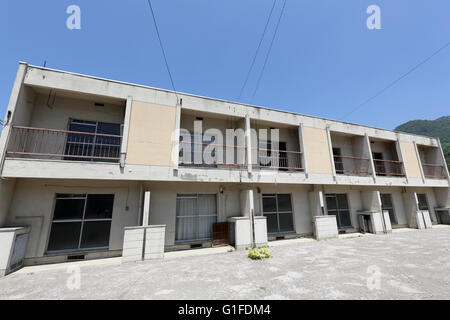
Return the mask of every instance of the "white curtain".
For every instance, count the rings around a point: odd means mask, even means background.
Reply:
[[[216,197],[215,193],[210,195],[178,195],[177,200],[176,229],[176,241],[203,240],[211,239],[212,228],[212,224],[217,221],[217,210]]]

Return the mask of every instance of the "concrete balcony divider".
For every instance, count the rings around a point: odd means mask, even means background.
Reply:
[[[327,215],[325,216],[317,216],[313,217],[314,231],[315,238],[318,240],[323,240],[327,239],[336,238],[338,237],[338,231],[336,217],[333,215]]]
[[[135,262],[145,260],[160,259],[164,258],[165,225],[151,225],[149,226],[144,226],[126,227],[124,231],[124,238],[122,256],[122,263],[129,262]]]
[[[15,271],[23,266],[28,239],[28,235],[30,231],[31,227],[13,227],[9,228],[0,228],[0,277],[4,276],[10,273]]]

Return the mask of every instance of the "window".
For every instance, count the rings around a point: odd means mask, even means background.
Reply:
[[[347,228],[351,228],[352,226],[350,216],[350,212],[348,204],[347,195],[345,194],[326,194],[326,198],[327,210],[328,215],[335,215],[337,220],[338,228],[342,229]]]
[[[389,213],[391,224],[398,224],[394,210],[391,194],[380,194],[382,205],[382,210],[384,211],[388,211]]]
[[[119,158],[120,154],[121,139],[119,137],[101,136],[72,133],[68,133],[65,151],[65,155],[70,155],[74,157],[65,157],[65,160],[99,161],[110,161],[114,162],[118,160],[108,158]],[[122,124],[117,124],[101,122],[97,122],[78,120],[71,120],[69,126],[69,131],[92,133],[93,134],[121,135],[122,128]]]
[[[114,194],[57,194],[56,199],[52,225],[47,250],[47,252],[62,251],[72,251],[92,249],[107,249],[109,245],[110,230],[111,224],[114,198]]]
[[[176,242],[210,240],[212,235],[212,226],[217,220],[217,213],[216,194],[177,194],[176,219]]]
[[[341,156],[341,149],[339,148],[333,148],[333,154],[334,158],[335,170],[337,174],[341,174],[344,173],[344,168],[343,159]]]
[[[262,199],[263,210],[263,214],[267,220],[267,225],[268,233],[275,233],[294,232],[293,219],[293,213],[291,199],[291,194],[263,194]]]
[[[426,194],[417,194],[417,195],[419,210],[429,210],[429,208]]]

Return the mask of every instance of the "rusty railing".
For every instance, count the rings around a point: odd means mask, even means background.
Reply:
[[[30,158],[62,160],[93,161],[118,162],[120,154],[121,141],[122,137],[118,135],[103,134],[51,129],[17,126],[12,127],[6,155],[10,156]]]
[[[360,175],[364,176],[371,175],[370,158],[365,158],[352,156],[338,155],[334,155],[334,159],[335,169],[337,174],[348,175]]]
[[[431,164],[422,164],[423,169],[425,177],[431,179],[446,179],[446,171],[444,166],[443,165]]]
[[[403,171],[403,163],[400,161],[393,160],[389,160],[373,159],[376,173],[377,176],[392,176],[401,177],[405,176],[404,172]]]

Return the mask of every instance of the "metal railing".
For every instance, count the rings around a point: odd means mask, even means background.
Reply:
[[[426,178],[433,179],[446,179],[446,171],[444,166],[443,165],[431,164],[422,164],[424,174]]]
[[[179,141],[180,148],[179,155],[179,165],[189,167],[198,167],[215,168],[219,167],[238,168],[246,166],[246,146],[232,146],[205,142]],[[233,154],[233,159],[228,159],[229,154]],[[206,150],[207,147],[210,150]]]
[[[377,176],[394,176],[401,177],[405,176],[404,172],[403,171],[403,163],[400,161],[393,160],[389,160],[373,159],[376,173]]]
[[[277,150],[261,148],[254,148],[253,152],[256,152],[256,160],[256,164],[252,165],[256,168],[267,169],[274,169],[284,171],[303,171],[304,169],[302,165],[302,152],[297,151]],[[254,159],[255,157],[251,157]]]
[[[364,176],[371,175],[370,158],[365,158],[352,156],[340,155],[334,155],[334,159],[335,169],[337,174],[348,175],[360,175]]]
[[[117,162],[120,157],[120,151],[122,136],[116,135],[92,133],[62,130],[16,126],[13,125],[6,154],[10,156],[31,158],[61,160],[94,161]]]
[[[220,167],[237,168],[247,167],[247,153],[246,146],[232,146],[220,144],[185,141],[180,141],[179,166],[194,167],[216,168]],[[253,168],[274,169],[290,171],[294,170],[298,171],[302,171],[302,152],[277,150],[258,148],[252,148]],[[233,159],[228,159],[228,154],[233,154]]]

